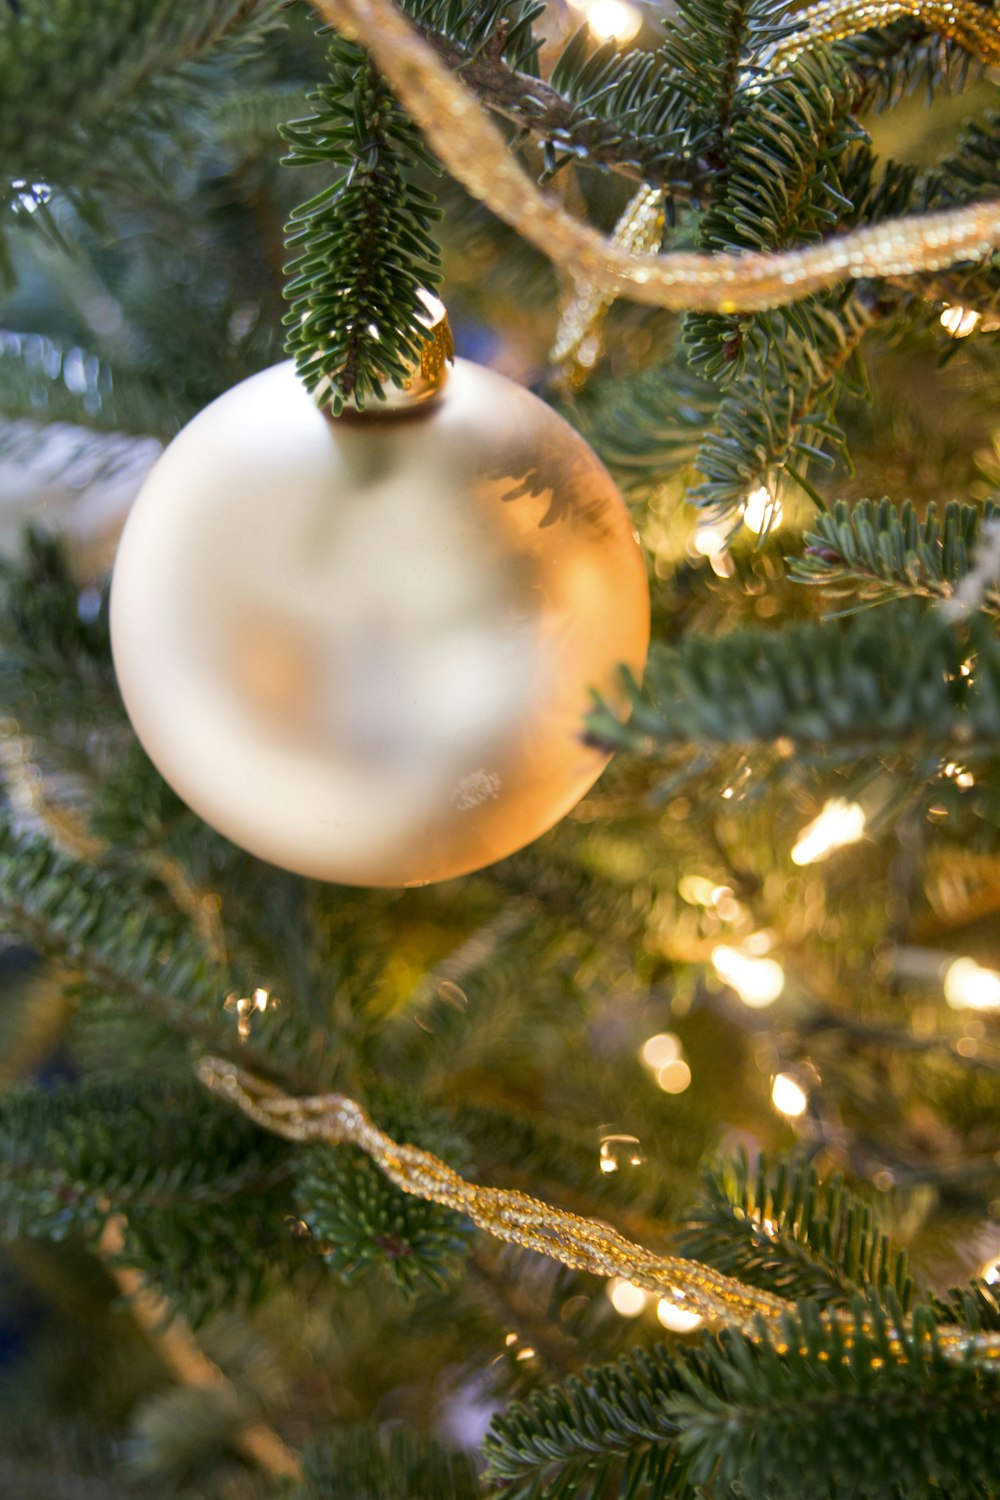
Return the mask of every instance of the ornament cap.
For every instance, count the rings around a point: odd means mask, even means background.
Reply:
[[[448,379],[449,365],[455,362],[455,346],[446,308],[443,302],[430,292],[423,290],[419,293],[422,308],[417,317],[426,329],[426,335],[402,387],[387,379],[382,385],[383,399],[370,402],[360,410],[352,403],[343,413],[362,418],[398,415],[426,405],[437,398]]]

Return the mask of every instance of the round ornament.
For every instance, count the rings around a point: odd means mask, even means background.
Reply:
[[[239,384],[200,413],[169,445],[147,480],[126,524],[114,569],[110,614],[114,660],[127,711],[146,751],[180,797],[213,827],[260,858],[316,879],[367,886],[418,885],[466,873],[512,854],[556,823],[595,782],[608,757],[581,741],[592,688],[621,703],[620,663],[640,673],[648,646],[649,606],[644,564],[628,513],[607,472],[578,434],[530,392],[490,370],[459,359],[439,393],[412,409],[331,417],[319,408],[287,361]]]

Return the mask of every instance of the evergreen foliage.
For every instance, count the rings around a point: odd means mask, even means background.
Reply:
[[[630,752],[572,818],[514,859],[443,889],[369,893],[319,886],[257,863],[180,805],[130,736],[112,678],[105,589],[81,586],[67,550],[38,528],[0,569],[0,932],[38,955],[29,985],[0,948],[0,1397],[0,1492],[300,1500],[987,1500],[998,1495],[1000,1376],[942,1354],[940,1324],[1000,1333],[996,1262],[998,1043],[987,1000],[996,958],[1000,649],[989,545],[998,521],[995,417],[997,256],[933,275],[854,283],[771,312],[677,317],[614,309],[606,364],[566,407],[626,487],[654,556],[654,645],[645,684],[628,683],[630,718],[597,703],[586,730],[598,747]],[[513,327],[510,367],[540,369],[553,318],[551,282],[472,206],[435,179],[439,169],[383,79],[353,41],[315,37],[308,10],[265,0],[11,0],[0,18],[0,101],[7,298],[0,333],[0,458],[22,458],[56,429],[100,480],[133,438],[166,439],[212,396],[280,356],[282,224],[292,253],[286,342],[305,382],[336,414],[404,381],[421,339],[420,294],[450,270],[459,322]],[[853,227],[1000,195],[1000,122],[990,78],[959,49],[910,19],[804,54],[778,74],[768,60],[802,15],[776,0],[683,0],[634,46],[595,42],[584,24],[557,46],[536,0],[405,0],[404,9],[435,51],[510,129],[512,150],[575,211],[610,224],[637,181],[664,189],[667,249],[765,251],[811,243]],[[380,1126],[491,1182],[523,1188],[789,1299],[782,1327],[707,1330],[653,1345],[653,1301],[628,1321],[599,1281],[474,1236],[464,1219],[394,1188],[359,1150],[290,1144],[258,1129],[193,1084],[190,1064],[210,1049],[301,1095],[337,1088],[362,1099]],[[137,1270],[215,1359],[228,1334],[281,1378],[173,1389],[107,1276],[109,1225],[122,1234],[114,1265]],[[878,810],[844,863],[790,871],[783,833],[812,817],[831,782]],[[697,562],[681,496],[732,540],[759,485],[786,499],[786,528],[803,527]],[[717,949],[784,966],[781,1002],[768,1011],[714,978]],[[813,1091],[803,1116],[777,1118],[768,1080],[793,1055]],[[20,1375],[17,1305],[47,1307],[41,1355]],[[924,132],[887,112],[919,93],[957,96]],[[952,342],[937,323],[944,302],[981,315],[973,336]],[[981,988],[968,1004],[940,991],[960,954]],[[877,1168],[889,1185],[890,1235],[860,1183]],[[688,1072],[678,1094],[646,1052],[654,1039]],[[277,1466],[270,1424],[304,1456],[301,1478]],[[463,1448],[486,1408],[495,1413],[480,1468]],[[982,1273],[947,1293],[925,1269],[960,1265]],[[274,1003],[239,1029],[237,1000],[261,987]],[[249,1428],[272,1459],[232,1462]],[[943,439],[936,394],[939,384],[955,433]],[[679,1209],[706,1151],[700,1196]]]
[[[474,1466],[466,1455],[449,1451],[434,1441],[417,1442],[404,1428],[392,1427],[386,1434],[371,1426],[344,1430],[336,1439],[307,1451],[305,1483],[295,1493],[295,1500],[359,1500],[460,1500],[475,1500],[482,1494]]]
[[[299,254],[290,267],[287,347],[309,389],[323,391],[335,416],[350,399],[361,409],[371,399],[384,399],[383,382],[403,384],[421,345],[420,292],[437,283],[439,256],[429,232],[436,213],[430,193],[411,176],[416,166],[434,167],[417,134],[362,51],[353,44],[336,39],[327,53],[331,80],[314,95],[317,113],[284,129],[292,148],[288,164],[303,166],[322,161],[344,175],[296,210],[289,227],[289,246]]]
[[[654,650],[642,690],[633,684],[633,716],[624,726],[604,709],[590,716],[591,732],[599,743],[653,756],[674,743],[735,744],[787,739],[801,749],[818,747],[856,757],[877,746],[940,752],[951,742],[966,749],[995,747],[1000,727],[1000,645],[984,628],[967,636],[936,614],[902,606],[828,625],[808,624],[784,633],[752,627],[715,638],[691,636],[676,648]],[[962,666],[974,660],[975,670],[963,675]]]
[[[790,575],[803,582],[822,585],[838,595],[873,603],[903,597],[950,598],[959,582],[967,576],[986,523],[997,524],[1000,508],[993,500],[980,507],[950,502],[941,510],[932,502],[921,519],[911,501],[896,506],[886,498],[877,503],[863,500],[852,507],[840,501],[829,512],[819,515],[804,537],[804,555],[790,560]],[[986,587],[978,607],[996,614],[1000,603],[992,586]]]
[[[389,1182],[363,1153],[355,1148],[318,1148],[308,1152],[296,1178],[299,1210],[329,1268],[348,1286],[371,1268],[380,1267],[404,1294],[412,1295],[423,1287],[445,1288],[462,1261],[470,1228],[455,1213],[406,1194]],[[452,1158],[462,1153],[462,1144],[443,1119],[425,1111],[419,1118],[413,1108],[372,1105],[381,1127],[398,1139]]]
[[[904,1253],[893,1253],[870,1205],[848,1190],[839,1174],[823,1183],[811,1163],[784,1158],[772,1170],[763,1156],[753,1170],[744,1155],[729,1164],[716,1164],[705,1170],[702,1196],[690,1210],[680,1244],[683,1254],[705,1261],[743,1281],[797,1302],[844,1304],[872,1288],[883,1298],[890,1291],[904,1311],[908,1307],[913,1290]]]

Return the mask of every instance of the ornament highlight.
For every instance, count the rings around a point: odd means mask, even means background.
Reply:
[[[330,418],[314,403],[288,361],[248,379],[212,403],[175,438],[150,474],[127,522],[115,565],[111,603],[112,644],[119,684],[136,733],[167,782],[207,823],[259,857],[316,879],[370,886],[417,885],[456,876],[499,860],[539,836],[567,813],[599,776],[608,758],[581,740],[593,688],[624,707],[618,665],[641,673],[648,645],[649,607],[644,564],[628,512],[603,466],[578,434],[533,394],[489,369],[459,360],[436,400],[410,410]]]

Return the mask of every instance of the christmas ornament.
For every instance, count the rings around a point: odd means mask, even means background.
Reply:
[[[459,359],[447,379],[440,338],[432,342],[408,392],[396,393],[388,411],[326,415],[302,386],[291,362],[263,371],[216,400],[172,441],[145,484],[126,525],[115,566],[111,604],[112,645],[124,702],[139,738],[166,780],[212,826],[259,857],[313,878],[372,887],[423,884],[468,872],[511,854],[557,822],[593,784],[608,758],[581,740],[593,688],[622,705],[619,664],[641,672],[648,643],[648,595],[641,553],[626,508],[603,467],[582,439],[538,398],[493,371]]]

